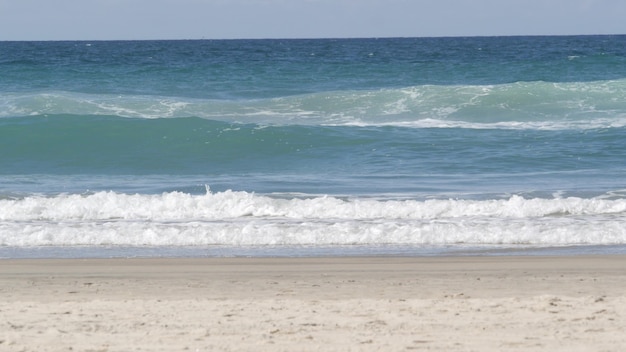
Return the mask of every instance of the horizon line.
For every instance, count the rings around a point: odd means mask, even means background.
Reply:
[[[221,38],[208,38],[204,37],[194,38],[155,38],[133,39],[0,39],[0,42],[95,42],[118,41],[199,41],[235,41],[240,40],[244,41],[261,40],[344,40],[383,39],[426,39],[449,38],[486,38],[509,37],[571,37],[594,36],[621,36],[626,35],[626,33],[604,33],[600,34],[519,34],[473,35],[450,35],[428,36],[369,36],[324,37],[243,37]]]

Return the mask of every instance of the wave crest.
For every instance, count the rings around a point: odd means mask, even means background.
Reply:
[[[277,198],[241,191],[229,191],[196,195],[178,192],[163,193],[159,195],[127,194],[112,192],[98,192],[90,195],[66,194],[51,197],[33,196],[15,200],[0,200],[0,221],[68,221],[125,219],[130,220],[212,220],[278,217],[297,220],[324,219],[372,220],[379,219],[403,219],[426,220],[479,217],[530,218],[556,216],[574,216],[626,214],[626,199],[579,198],[575,197],[549,199],[537,198],[527,199],[516,195],[506,199],[476,200],[450,199],[412,200],[381,200],[362,198],[347,200],[330,196],[306,198]]]
[[[390,125],[410,127],[512,128],[550,129],[626,127],[626,102],[622,99],[626,92],[626,80],[559,83],[541,82],[519,82],[507,84],[478,86],[474,85],[448,86],[426,85],[392,89],[319,92],[310,94],[251,100],[214,100],[151,96],[131,96],[93,95],[65,92],[51,92],[20,94],[7,94],[0,98],[0,117],[67,114],[72,115],[108,115],[137,118],[162,118],[195,117],[231,122],[267,124],[360,125]]]

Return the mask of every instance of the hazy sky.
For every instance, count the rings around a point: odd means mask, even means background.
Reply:
[[[519,35],[606,34],[626,34],[626,0],[0,0],[0,40],[156,39],[245,38],[296,38],[347,37]]]

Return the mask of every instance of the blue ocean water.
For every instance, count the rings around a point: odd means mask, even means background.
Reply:
[[[43,256],[176,255],[314,255],[391,254],[510,253],[526,249],[575,248],[574,252],[621,252],[626,244],[626,36],[567,36],[563,37],[389,38],[375,39],[32,42],[0,42],[0,257]]]

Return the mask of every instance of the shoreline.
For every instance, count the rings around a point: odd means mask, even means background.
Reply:
[[[195,259],[208,258],[241,258],[245,257],[262,258],[311,258],[324,257],[337,258],[348,257],[453,257],[508,256],[578,256],[601,255],[626,255],[626,244],[573,245],[561,246],[542,246],[520,245],[516,246],[458,245],[404,245],[393,245],[305,246],[224,246],[218,245],[208,246],[68,246],[0,247],[0,260],[25,259],[118,259],[137,258],[168,259],[191,258]]]
[[[79,350],[117,351],[131,350],[146,351],[196,350],[251,351],[323,350],[332,351],[424,350],[483,351],[516,350],[556,351],[589,350],[619,351],[626,343],[623,332],[626,320],[626,255],[596,255],[592,256],[463,256],[441,257],[322,257],[290,258],[151,258],[127,259],[0,259],[0,351],[58,351]]]

